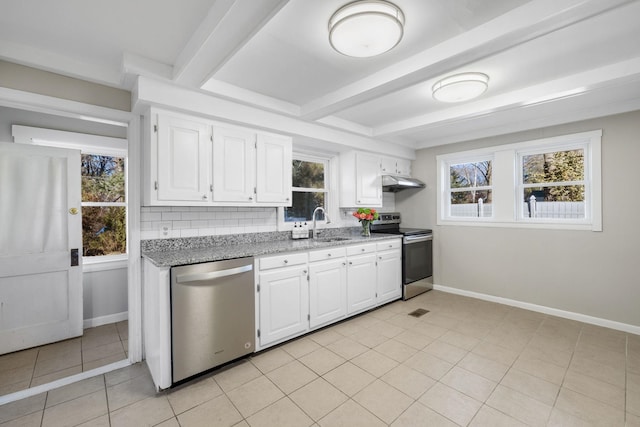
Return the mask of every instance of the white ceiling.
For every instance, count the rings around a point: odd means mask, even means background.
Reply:
[[[252,106],[386,142],[401,144],[410,148],[420,148],[640,109],[640,0],[393,0],[407,15],[403,41],[392,51],[374,58],[350,58],[333,51],[328,42],[327,22],[332,13],[350,0],[150,0],[94,2],[83,0],[23,0],[3,3],[0,18],[0,58],[14,62],[129,90],[139,74],[214,94]],[[463,71],[483,72],[490,76],[489,90],[479,99],[459,104],[443,104],[432,99],[430,87],[441,77]]]

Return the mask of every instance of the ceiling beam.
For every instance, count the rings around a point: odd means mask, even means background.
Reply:
[[[308,103],[302,106],[302,118],[309,120],[316,120],[338,112],[453,71],[461,67],[583,20],[610,9],[629,3],[634,0],[537,0],[528,3],[479,26],[362,79]]]
[[[257,33],[289,0],[216,0],[200,25],[195,31],[179,55],[174,65],[173,81],[181,85],[199,88],[223,65]]]

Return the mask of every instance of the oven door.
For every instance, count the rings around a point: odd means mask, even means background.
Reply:
[[[412,235],[403,237],[403,284],[408,284],[413,282],[431,277],[433,273],[432,248],[433,238],[431,234],[427,235]]]

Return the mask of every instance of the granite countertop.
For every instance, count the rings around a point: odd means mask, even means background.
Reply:
[[[335,235],[317,239],[313,239],[256,241],[216,244],[215,242],[205,247],[191,247],[187,244],[165,245],[164,250],[152,250],[143,248],[141,255],[159,267],[169,267],[245,257],[255,257],[263,255],[309,250],[379,241],[384,240],[402,238],[399,235],[372,233],[370,237],[365,237],[355,234]]]

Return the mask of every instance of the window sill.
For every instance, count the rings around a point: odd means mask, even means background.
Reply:
[[[128,257],[127,253],[122,255],[99,256],[93,257],[83,257],[83,273],[92,272],[114,270],[128,267]]]
[[[589,223],[564,223],[538,222],[531,222],[527,221],[517,222],[500,222],[488,220],[468,220],[458,219],[456,220],[439,220],[437,223],[438,226],[459,226],[482,227],[507,228],[536,229],[568,230],[579,231],[602,231],[602,227],[597,227],[593,224]]]

